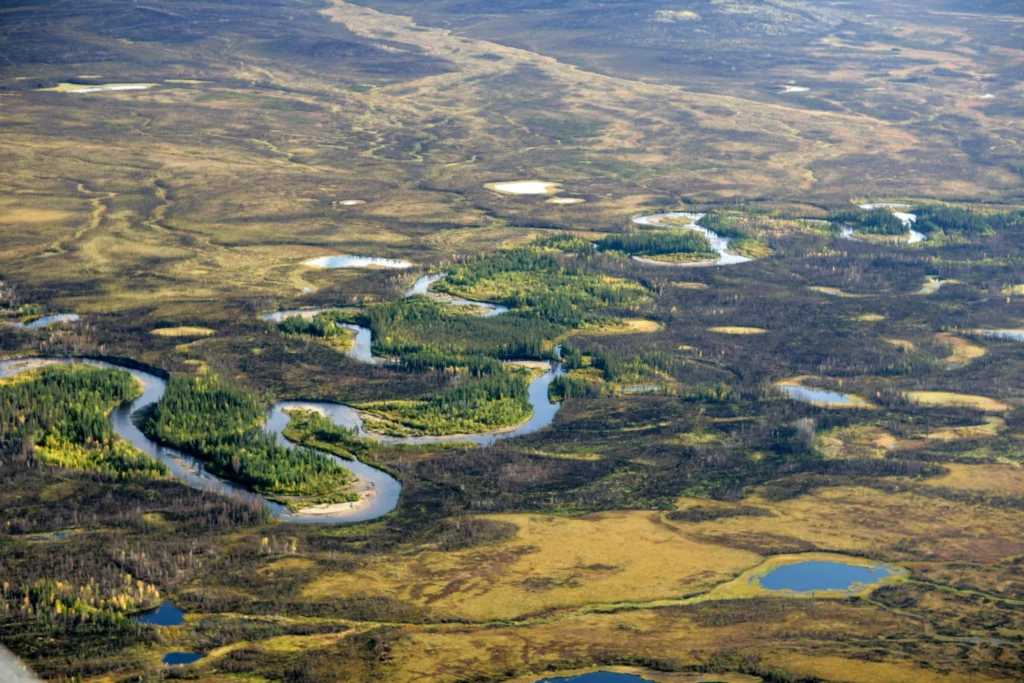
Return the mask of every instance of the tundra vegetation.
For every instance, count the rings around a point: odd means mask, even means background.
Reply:
[[[1024,651],[1023,484],[1024,344],[981,332],[1024,327],[1024,191],[1019,96],[1021,21],[1006,0],[820,3],[679,2],[555,3],[282,0],[265,4],[99,1],[84,7],[28,2],[4,11],[0,191],[0,322],[29,323],[47,314],[78,312],[82,320],[35,330],[0,323],[0,357],[120,357],[171,372],[166,398],[140,420],[148,434],[197,458],[214,473],[288,503],[351,500],[351,474],[324,452],[384,468],[403,482],[401,504],[387,516],[354,525],[276,523],[259,504],[189,488],[115,436],[106,415],[140,390],[125,372],[77,365],[41,368],[0,382],[0,640],[50,680],[527,681],[565,671],[629,665],[655,681],[1017,681]],[[310,411],[293,411],[284,449],[262,431],[271,400],[327,400],[367,409],[371,426],[396,434],[450,434],[507,427],[525,419],[531,367],[507,361],[554,361],[559,344],[566,373],[551,384],[561,407],[551,428],[489,446],[383,446]],[[798,596],[721,589],[770,562],[807,552],[899,567],[900,579],[859,595]],[[709,244],[684,221],[639,229],[635,216],[686,210],[753,262],[709,268],[665,268],[626,256],[703,259]],[[913,245],[841,238],[844,228],[882,237],[907,233],[890,209],[858,210],[856,205],[908,203],[928,241]],[[302,264],[325,254],[371,254],[417,263],[415,270],[315,269]],[[509,307],[497,317],[404,292],[421,271],[448,273],[431,291]],[[795,377],[802,386],[864,398],[843,411],[788,399],[775,385]],[[171,629],[137,622],[133,615],[169,599],[190,614]],[[372,330],[375,365],[348,356],[349,323]],[[488,185],[543,177],[556,195],[501,194]],[[302,308],[347,309],[271,325],[260,314]],[[188,668],[161,665],[170,650],[205,654]],[[562,194],[586,200],[568,209],[547,203]],[[782,83],[802,83],[810,90],[780,94]]]

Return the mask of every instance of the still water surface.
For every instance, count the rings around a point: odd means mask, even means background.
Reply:
[[[798,385],[790,384],[778,384],[778,388],[786,394],[792,399],[808,403],[819,404],[847,405],[855,402],[849,396],[836,392],[810,388]]]
[[[800,592],[809,592],[833,590],[854,591],[877,583],[896,574],[897,570],[886,565],[860,566],[834,561],[813,560],[777,567],[759,580],[761,587],[770,590],[782,590]]]

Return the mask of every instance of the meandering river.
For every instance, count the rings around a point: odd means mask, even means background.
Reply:
[[[721,266],[745,263],[754,259],[730,252],[728,246],[731,240],[697,224],[697,222],[706,214],[699,213],[677,212],[670,212],[632,218],[635,224],[651,227],[678,228],[697,231],[707,238],[713,250],[719,254],[719,260],[708,263],[665,263],[659,265],[669,265],[686,267],[702,266]],[[682,226],[666,224],[666,221],[680,218],[688,219],[690,223]]]
[[[222,493],[265,504],[276,518],[283,521],[309,523],[352,523],[379,518],[397,508],[401,490],[401,483],[389,474],[358,460],[348,461],[326,453],[321,454],[348,469],[360,480],[363,488],[371,493],[362,503],[340,512],[322,512],[314,508],[292,513],[285,505],[274,502],[235,483],[218,477],[206,471],[198,459],[162,445],[148,438],[132,420],[138,413],[161,399],[167,389],[167,381],[158,375],[136,368],[93,359],[28,358],[0,361],[0,378],[6,378],[47,364],[79,362],[103,368],[124,368],[145,388],[140,397],[115,409],[110,416],[116,433],[142,451],[165,464],[175,477],[194,488]],[[549,401],[548,389],[556,377],[565,372],[560,362],[550,363],[548,370],[531,381],[528,393],[533,412],[528,420],[517,426],[485,433],[445,436],[409,437],[391,437],[366,431],[362,414],[353,407],[335,403],[300,401],[279,402],[270,409],[265,427],[282,445],[291,446],[282,434],[288,423],[290,409],[304,408],[321,411],[338,425],[356,429],[360,435],[389,445],[402,444],[463,443],[490,445],[499,440],[531,434],[551,424],[561,404]],[[355,344],[347,355],[360,361],[375,365],[383,360],[372,356],[372,332],[367,328],[355,325],[345,325],[356,332]],[[266,321],[279,322],[293,315],[311,317],[321,312],[346,309],[323,308],[273,312],[260,316]],[[471,305],[486,308],[488,316],[507,312],[507,307],[458,299],[448,302],[457,305]],[[442,276],[421,277],[405,295],[427,294],[430,285]]]
[[[880,203],[871,203],[859,204],[858,207],[865,210],[871,210],[881,208],[886,208],[892,211],[893,215],[902,222],[909,232],[909,237],[907,244],[919,243],[924,241],[928,238],[924,234],[913,229],[918,217],[914,214],[896,210],[912,208],[912,205],[903,203],[883,202]],[[844,230],[844,236],[852,237],[852,230],[848,235]]]

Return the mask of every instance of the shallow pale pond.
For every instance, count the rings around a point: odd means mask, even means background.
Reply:
[[[58,314],[41,317],[29,323],[9,323],[12,325],[20,328],[37,330],[45,328],[51,325],[59,323],[76,322],[80,321],[81,317],[77,314],[69,313],[71,314]]]
[[[337,255],[314,258],[303,263],[308,266],[329,269],[354,268],[364,268],[373,267],[393,269],[406,269],[412,267],[412,263],[404,260],[375,257],[368,257],[349,255]]]
[[[761,587],[768,590],[802,592],[833,591],[856,592],[898,574],[898,570],[883,564],[868,566],[859,566],[836,561],[812,560],[779,566],[760,578],[752,577],[751,582],[757,581]]]
[[[778,384],[777,387],[786,394],[789,398],[807,403],[818,404],[825,404],[848,405],[856,403],[851,397],[841,393],[818,389],[815,389],[793,384]]]
[[[540,195],[551,194],[557,188],[557,184],[544,181],[508,181],[489,184],[488,187],[500,193],[516,195]]]
[[[1024,341],[1024,329],[988,329],[980,331],[982,335],[1005,340],[1018,341]]]

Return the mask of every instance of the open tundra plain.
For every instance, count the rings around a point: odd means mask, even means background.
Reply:
[[[0,6],[0,642],[44,679],[94,681],[324,682],[605,680],[670,683],[966,683],[1022,680],[1024,661],[1024,16],[1015,0],[615,0],[251,0],[88,1],[25,0]]]

